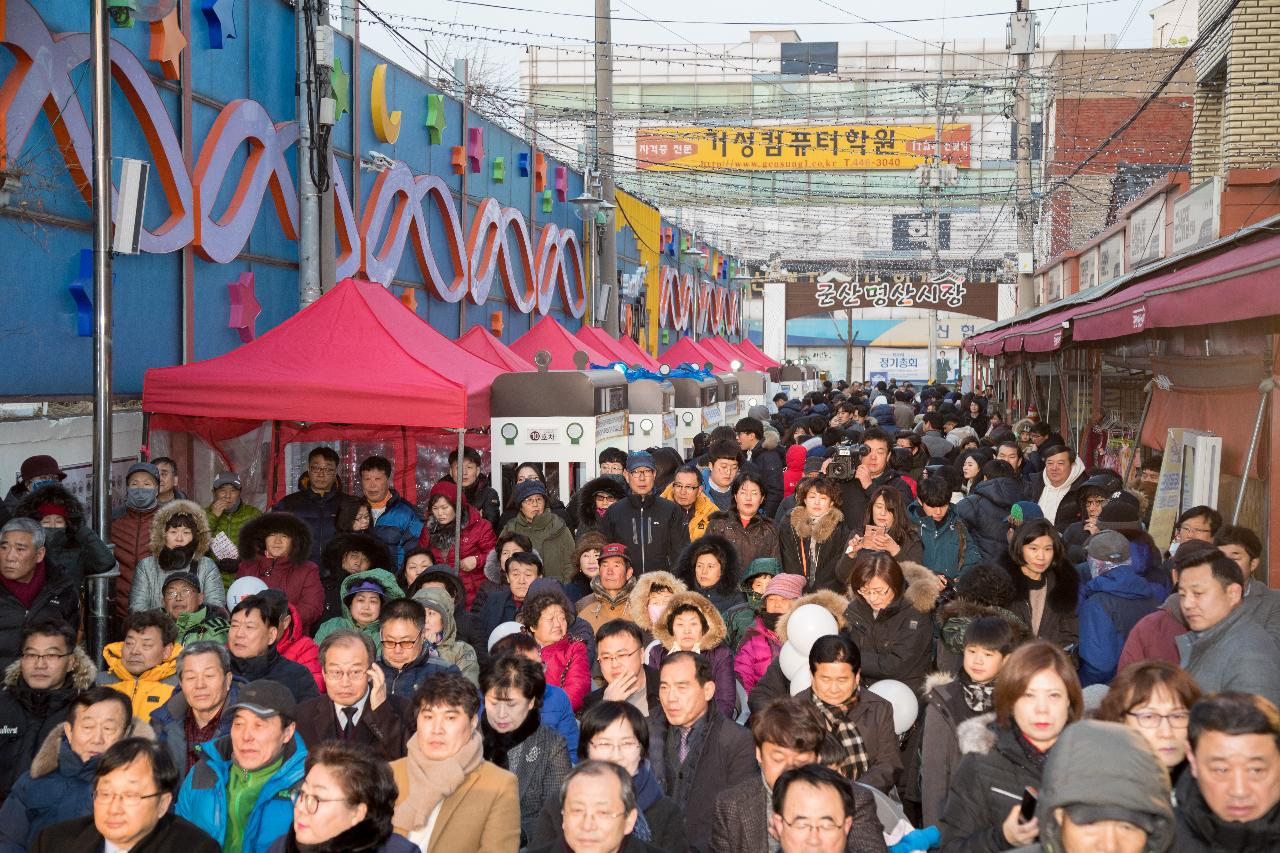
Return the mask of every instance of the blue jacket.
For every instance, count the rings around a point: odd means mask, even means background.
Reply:
[[[1013,504],[1028,498],[1023,483],[1006,477],[1000,477],[978,483],[969,494],[954,506],[954,511],[965,524],[968,532],[974,536],[985,560],[998,562],[1008,550],[1007,529],[1007,520]]]
[[[565,739],[569,754],[570,762],[576,764],[578,757],[579,729],[568,695],[561,687],[548,683],[545,688],[540,712],[542,723],[560,733]]]
[[[868,412],[868,416],[875,419],[878,426],[884,429],[889,429],[896,430],[895,419],[895,415],[892,402],[887,403],[876,406]],[[895,425],[891,427],[888,425]]]
[[[1160,607],[1165,597],[1162,585],[1148,581],[1137,573],[1130,564],[1122,564],[1087,582],[1083,587],[1083,601],[1079,608],[1079,635],[1080,677],[1083,686],[1110,682],[1115,674],[1118,661],[1126,639],[1134,624]]]
[[[429,677],[447,674],[460,674],[459,667],[425,649],[423,653],[413,662],[401,669],[397,669],[389,664],[380,656],[377,662],[385,676],[388,693],[411,701],[416,688]]]
[[[176,813],[205,831],[220,844],[224,844],[228,821],[227,787],[233,767],[230,736],[220,738],[204,750],[204,758],[186,775],[178,794]],[[245,824],[242,847],[243,853],[266,853],[275,841],[289,831],[293,817],[293,804],[289,794],[305,775],[306,746],[296,732],[291,743],[285,746],[282,764],[262,789]]]
[[[97,758],[84,763],[69,745],[59,726],[44,742],[31,764],[30,769],[19,777],[0,811],[0,853],[24,853],[43,829],[53,824],[91,814],[93,810],[92,795]]]
[[[969,531],[954,509],[949,507],[940,525],[936,523],[925,513],[919,502],[912,502],[908,507],[908,513],[920,537],[924,551],[922,563],[937,574],[942,574],[954,581],[962,571],[984,559],[975,537]],[[963,555],[959,554],[963,540]]]
[[[404,553],[416,546],[424,525],[423,520],[413,505],[392,489],[391,496],[387,506],[369,532],[383,542],[392,552],[395,562],[394,567],[379,567],[398,572],[403,562]]]
[[[510,621],[514,621],[517,611],[517,607],[509,586],[504,586],[491,590],[485,598],[480,608],[478,615],[485,644],[497,625]]]

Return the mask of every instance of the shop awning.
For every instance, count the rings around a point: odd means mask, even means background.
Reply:
[[[619,349],[623,352],[630,354],[629,365],[639,363],[651,370],[657,370],[658,362],[654,357],[644,350],[629,336],[623,335],[618,338]]]
[[[576,337],[602,354],[610,356],[610,361],[620,361],[629,366],[633,363],[630,352],[623,349],[618,340],[612,337],[602,328],[583,324],[576,332]]]
[[[737,344],[736,348],[748,356],[748,358],[765,369],[781,367],[781,363],[770,357],[761,350],[754,342],[747,338],[745,338]]]

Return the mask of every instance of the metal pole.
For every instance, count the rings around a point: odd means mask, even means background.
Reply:
[[[110,64],[110,39],[106,0],[93,0],[91,12],[91,42],[93,135],[92,198],[94,277],[94,358],[93,493],[94,526],[100,537],[108,541],[110,526],[110,491],[112,448],[112,422],[111,399],[112,373],[112,256],[110,251],[112,222]]]
[[[321,296],[319,255],[320,237],[320,195],[312,179],[313,169],[313,140],[311,107],[313,94],[314,75],[309,46],[313,34],[307,20],[308,10],[317,0],[295,0],[295,28],[297,87],[296,112],[299,134],[297,146],[298,152],[299,221],[298,268],[300,307],[307,307]]]
[[[945,42],[940,40],[938,78],[935,95],[935,109],[936,115],[934,149],[930,179],[932,194],[931,242],[932,246],[931,269],[934,279],[939,278],[941,273],[940,250],[940,218],[942,183],[942,159],[941,154],[943,130],[942,101],[944,46]],[[928,379],[937,380],[938,340],[937,330],[938,312],[935,307],[928,310]]]
[[[1031,118],[1030,77],[1031,53],[1017,53],[1017,73],[1015,82],[1016,174],[1016,206],[1018,249],[1020,255],[1034,256],[1034,220],[1031,198],[1032,181],[1030,123]],[[1018,276],[1016,312],[1027,311],[1032,305],[1032,274],[1019,271]],[[1017,11],[1024,14],[1029,13],[1029,0],[1017,0]],[[1034,29],[1031,36],[1034,42]]]
[[[597,133],[597,168],[601,177],[601,199],[610,204],[616,204],[613,161],[614,132],[613,127],[613,77],[611,31],[611,13],[609,0],[595,0],[595,114]],[[615,233],[607,220],[598,260],[602,272],[596,280],[608,288],[603,328],[612,337],[617,338],[619,334],[619,299],[617,275],[617,258]]]
[[[1241,478],[1240,486],[1233,511],[1231,521],[1233,525],[1237,524],[1242,508],[1248,480],[1249,471],[1252,466],[1254,458],[1259,441],[1268,399],[1270,394],[1275,388],[1275,380],[1269,377],[1262,382],[1259,387],[1261,397],[1253,431]]]
[[[1148,382],[1144,389],[1146,396],[1137,427],[1134,450],[1130,455],[1126,465],[1122,481],[1126,486],[1129,482],[1135,460],[1138,454],[1137,449],[1141,443],[1141,436],[1152,401],[1155,385],[1154,380]]]
[[[455,572],[460,578],[462,516],[465,499],[462,482],[462,474],[465,464],[465,439],[466,429],[458,429],[457,462],[455,480],[456,489],[455,516],[454,564]]]

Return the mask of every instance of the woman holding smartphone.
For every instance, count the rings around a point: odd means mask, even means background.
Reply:
[[[870,494],[862,531],[851,538],[845,553],[851,562],[863,550],[884,552],[899,562],[922,562],[924,555],[923,544],[908,515],[904,498],[897,489],[887,485],[878,487]],[[847,578],[852,563],[848,561],[844,567],[843,577]]]

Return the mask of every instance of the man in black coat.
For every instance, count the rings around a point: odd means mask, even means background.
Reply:
[[[744,455],[745,465],[754,465],[765,481],[767,491],[763,505],[763,513],[772,518],[783,498],[783,477],[785,465],[783,460],[776,450],[767,449],[763,446],[764,436],[763,422],[751,416],[738,420],[734,427],[739,447]]]
[[[181,777],[164,748],[147,739],[134,737],[117,742],[98,758],[94,779],[93,814],[52,825],[40,833],[31,849],[32,853],[95,853],[104,849],[127,850],[131,853],[219,853],[221,846],[202,830],[184,819],[170,813]],[[125,797],[139,797],[137,804],[126,804]]]
[[[326,742],[341,741],[362,747],[388,763],[404,757],[414,715],[409,700],[388,693],[386,679],[381,668],[374,666],[376,651],[372,640],[364,633],[349,629],[338,629],[325,638],[318,651],[328,693],[299,704],[296,713],[297,731],[310,752]]]
[[[689,542],[687,528],[683,522],[683,512],[675,503],[655,494],[656,464],[652,455],[642,450],[628,454],[625,476],[630,492],[626,498],[615,502],[606,512],[598,528],[608,541],[623,543],[637,574],[658,570],[669,570]]]
[[[308,455],[307,484],[305,488],[287,495],[272,507],[272,511],[292,513],[304,522],[312,532],[309,559],[318,565],[321,561],[323,547],[336,533],[336,516],[345,506],[356,501],[355,497],[342,492],[338,480],[339,456],[332,448],[321,446],[313,449]]]
[[[753,740],[748,731],[720,714],[714,707],[715,684],[710,663],[701,655],[688,652],[677,652],[664,659],[660,673],[660,695],[661,713],[652,713],[649,718],[650,732],[649,761],[665,792],[684,810],[687,836],[693,849],[701,851],[709,850],[715,799],[722,790],[759,775]]]
[[[93,686],[96,669],[84,651],[75,645],[77,630],[63,621],[46,619],[24,627],[21,637],[21,658],[6,669],[0,694],[0,801],[7,797],[16,779],[27,768],[50,732],[64,722],[71,702],[79,692]]]
[[[235,677],[246,682],[269,680],[284,685],[292,694],[296,702],[303,702],[318,695],[317,682],[306,667],[284,657],[275,646],[280,635],[280,622],[283,615],[275,601],[266,594],[247,596],[237,604],[232,613],[226,648],[231,653],[231,671]]]
[[[605,686],[589,693],[583,702],[583,713],[601,701],[623,701],[633,705],[647,717],[659,710],[660,685],[658,672],[644,663],[645,634],[635,623],[625,619],[614,619],[601,626],[596,632],[597,656]]]
[[[38,522],[27,518],[13,518],[0,529],[0,668],[6,668],[18,658],[20,652],[21,632],[24,627],[46,618],[56,618],[78,628],[80,624],[80,597],[77,589],[59,567],[46,562],[45,532]]]

